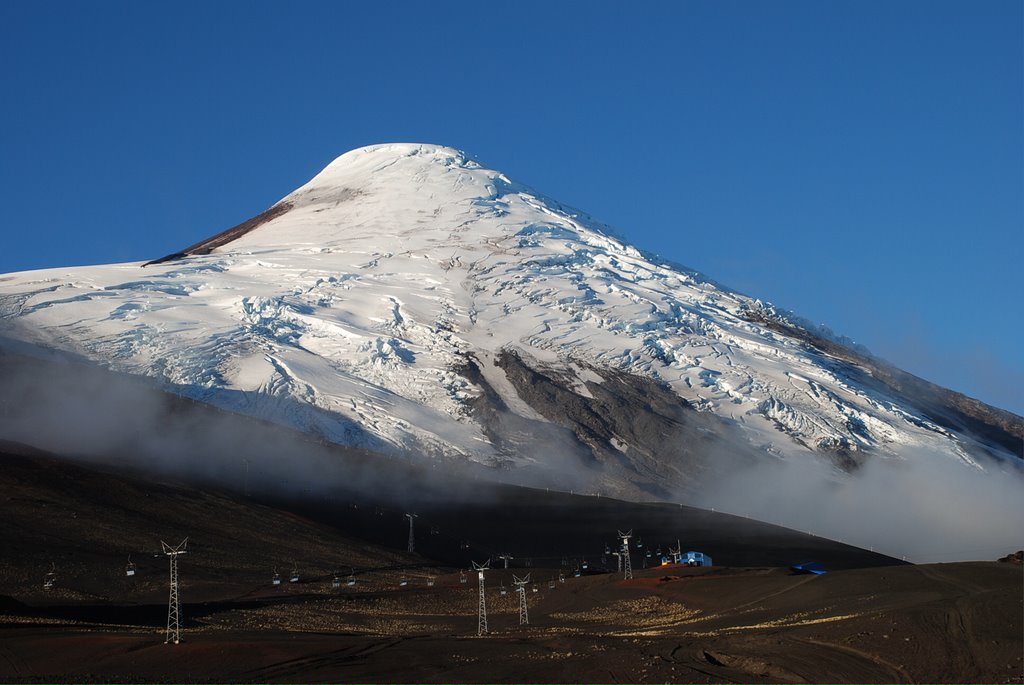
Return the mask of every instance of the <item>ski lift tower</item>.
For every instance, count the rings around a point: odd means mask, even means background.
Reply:
[[[178,556],[187,553],[186,547],[188,540],[187,536],[178,546],[172,546],[161,540],[163,553],[169,557],[170,569],[170,584],[167,626],[165,644],[169,643],[180,644],[180,611],[178,587]]]
[[[488,632],[485,596],[484,571],[489,570],[490,559],[482,564],[473,563],[473,569],[478,572],[479,601],[478,604],[478,638]]]
[[[511,554],[505,553],[506,554],[499,555],[498,558],[504,560],[504,568],[507,569],[509,568],[509,561],[515,558]]]
[[[409,534],[407,550],[411,554],[414,550],[414,519],[419,515],[412,513],[404,514],[409,521]]]
[[[633,576],[631,566],[628,542],[632,535],[632,529],[625,533],[618,531],[618,535],[622,540],[622,553],[623,561],[624,579],[632,579]]]
[[[523,578],[519,578],[513,574],[513,580],[520,602],[519,621],[520,625],[524,625],[528,624],[528,613],[525,587],[531,578],[529,573]]]

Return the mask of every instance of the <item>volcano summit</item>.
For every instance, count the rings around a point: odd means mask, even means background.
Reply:
[[[1018,417],[905,374],[775,308],[631,246],[599,223],[479,164],[453,148],[417,144],[386,144],[357,149],[337,158],[312,180],[247,222],[153,262],[21,272],[0,278],[0,325],[6,339],[68,353],[120,372],[148,377],[173,393],[307,432],[327,441],[436,463],[440,469],[474,462],[513,482],[642,499],[691,499],[730,473],[768,463],[818,463],[839,483],[877,462],[896,472],[910,464],[971,473],[1018,470],[1024,426]]]

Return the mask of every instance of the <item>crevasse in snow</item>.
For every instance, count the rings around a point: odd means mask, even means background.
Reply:
[[[80,354],[121,371],[154,377],[178,393],[309,430],[339,442],[352,441],[351,422],[393,448],[487,462],[494,448],[468,406],[481,389],[459,372],[469,354],[483,366],[482,373],[512,411],[540,421],[491,361],[504,349],[518,348],[541,362],[563,366],[582,393],[601,377],[593,370],[612,369],[661,379],[693,406],[741,423],[750,442],[782,455],[841,447],[897,457],[902,446],[923,446],[975,465],[961,437],[933,424],[896,398],[861,386],[802,343],[744,316],[762,303],[722,287],[695,272],[656,259],[625,243],[606,227],[446,147],[415,143],[369,146],[342,155],[309,182],[282,199],[288,210],[212,252],[143,267],[139,262],[8,274],[0,284],[0,323],[7,335]]]

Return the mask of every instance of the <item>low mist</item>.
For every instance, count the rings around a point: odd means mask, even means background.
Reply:
[[[0,342],[0,440],[20,443],[65,456],[272,496],[366,497],[406,503],[434,498],[471,500],[482,496],[474,480],[491,479],[580,492],[599,473],[583,465],[567,431],[553,427],[550,435],[533,435],[523,444],[543,442],[549,451],[537,466],[515,470],[490,469],[462,460],[415,459],[330,445],[293,430],[222,411],[162,392],[152,380],[110,372],[61,356],[10,350]],[[917,562],[992,560],[1024,547],[1024,475],[1019,465],[987,462],[984,472],[940,454],[906,450],[902,460],[871,455],[853,474],[840,473],[816,458],[783,461],[763,455],[756,459],[730,451],[726,444],[707,444],[728,452],[700,476],[703,484],[676,497],[684,504],[750,517]],[[551,452],[564,450],[563,459],[550,459]]]
[[[14,352],[0,340],[0,440],[23,444],[64,457],[222,487],[241,493],[286,497],[311,495],[348,498],[377,498],[397,502],[422,500],[434,497],[472,496],[473,465],[462,465],[463,478],[441,481],[444,468],[416,467],[400,455],[335,446],[288,428],[225,411],[165,392],[151,379],[112,372],[59,355],[33,350],[33,356]],[[282,399],[281,411],[288,411],[287,400]]]
[[[786,461],[772,460],[737,469],[729,476],[709,483],[687,503],[771,522],[918,563],[971,560],[993,560],[1024,547],[1024,471],[1018,466],[990,461],[983,471],[954,460],[950,456],[907,447],[900,452],[901,459],[871,455],[863,466],[851,474],[839,472],[814,457]]]

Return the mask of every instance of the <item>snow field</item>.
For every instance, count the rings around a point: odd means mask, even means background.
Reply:
[[[575,392],[587,398],[587,383],[601,383],[601,368],[661,378],[694,407],[736,419],[756,445],[769,445],[780,456],[832,449],[871,450],[894,458],[903,446],[936,450],[978,467],[964,442],[899,402],[842,375],[843,364],[743,317],[763,303],[718,286],[699,274],[658,261],[615,237],[603,226],[445,147],[395,144],[362,148],[339,157],[308,183],[284,198],[293,208],[211,254],[145,267],[132,263],[8,274],[0,283],[0,321],[20,338],[80,354],[118,370],[152,377],[181,394],[311,431],[329,440],[489,462],[496,453],[466,403],[481,391],[457,372],[470,355],[481,363],[481,373],[515,414],[542,421],[493,364],[503,349],[518,347],[540,362],[562,365],[575,379]]]

